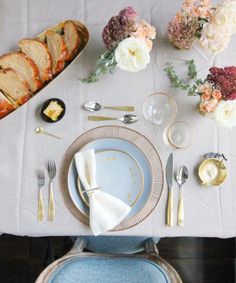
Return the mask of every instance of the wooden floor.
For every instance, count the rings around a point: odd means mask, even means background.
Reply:
[[[212,238],[163,238],[158,245],[160,255],[173,265],[179,273],[184,283],[235,283],[235,238],[225,240]],[[56,259],[60,257],[68,251],[72,245],[71,237],[34,238],[22,237],[17,237],[3,234],[0,238],[0,283],[33,283],[38,275],[51,260],[52,253]]]

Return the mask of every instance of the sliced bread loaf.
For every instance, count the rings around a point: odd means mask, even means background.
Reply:
[[[66,21],[64,25],[64,30],[63,28],[64,34],[64,40],[66,44],[68,51],[67,61],[72,60],[79,46],[81,41],[78,33],[77,28],[74,22],[72,21]]]
[[[48,80],[52,79],[52,64],[51,57],[46,44],[38,40],[32,39],[24,39],[20,40],[19,45],[21,50],[25,55],[33,60],[37,66],[39,70],[39,72],[40,78],[43,83]]]
[[[3,68],[11,68],[17,71],[22,77],[25,81],[27,81],[30,86],[31,91],[34,92],[37,90],[42,87],[42,83],[39,78],[39,72],[38,68],[32,59],[28,58],[26,55],[20,52],[13,52],[4,55],[0,57],[0,67]]]
[[[0,119],[7,115],[8,114],[15,109],[14,105],[11,102],[0,90]]]
[[[65,64],[65,60],[67,56],[67,48],[63,38],[60,34],[54,31],[50,30],[46,32],[46,40],[49,51],[51,56],[52,62],[52,70],[54,76],[56,74],[63,70]]]
[[[0,90],[12,100],[18,104],[21,105],[25,103],[30,97],[29,85],[26,81],[22,79],[18,72],[11,68],[7,68],[5,69],[0,69]]]

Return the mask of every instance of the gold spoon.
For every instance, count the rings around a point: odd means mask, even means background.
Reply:
[[[59,139],[61,138],[55,135],[45,131],[43,127],[38,127],[36,128],[35,129],[35,133],[40,134],[45,134],[55,138]]]

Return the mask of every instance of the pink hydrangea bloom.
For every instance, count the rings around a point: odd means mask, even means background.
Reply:
[[[201,32],[202,24],[200,20],[204,18],[205,20],[209,19],[212,13],[211,0],[206,0],[196,1],[200,3],[198,5],[195,0],[185,0],[180,11],[179,11],[168,25],[167,33],[170,41],[173,46],[179,49],[190,49],[194,41],[199,37],[199,33]]]
[[[168,25],[167,32],[168,32],[168,36],[170,41],[173,46],[179,49],[190,49],[193,43],[196,38],[196,34],[199,27],[198,18],[194,17],[190,17],[185,13],[179,12]]]
[[[121,24],[126,24],[126,21],[130,20],[132,20],[130,19],[135,20],[136,16],[137,16],[137,12],[130,6],[127,7],[123,9],[119,12],[119,16],[120,18]]]
[[[131,7],[127,7],[122,10],[121,10],[117,16],[113,16],[109,21],[107,25],[104,28],[102,34],[103,41],[105,46],[108,50],[112,50],[117,47],[118,43],[124,39],[130,36],[136,29],[135,18],[137,14],[133,8]]]

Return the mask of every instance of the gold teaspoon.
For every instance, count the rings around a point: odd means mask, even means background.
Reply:
[[[43,127],[38,127],[36,128],[35,129],[35,133],[40,134],[45,134],[52,137],[59,139],[61,138],[55,135],[45,131]]]

